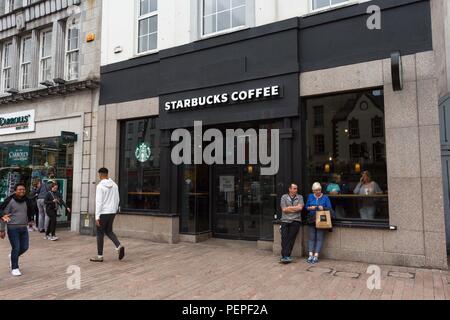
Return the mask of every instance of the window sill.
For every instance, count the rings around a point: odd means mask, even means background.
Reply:
[[[338,221],[333,221],[333,227],[346,228],[351,228],[372,229],[389,230],[396,231],[398,227],[394,226],[393,226],[386,222],[377,222],[357,221],[342,220]],[[276,225],[280,225],[282,221],[278,220],[274,220],[274,224]],[[306,222],[302,222],[303,225],[306,225]]]
[[[204,40],[212,38],[221,36],[232,33],[248,29],[250,29],[250,27],[248,26],[241,26],[239,27],[238,27],[221,31],[210,34],[205,35],[201,35],[198,41]]]
[[[139,57],[151,55],[159,53],[159,49],[153,49],[155,50],[151,50],[140,53],[135,53],[133,56],[133,58],[137,58]]]
[[[140,216],[144,216],[163,217],[177,217],[180,215],[176,214],[164,214],[159,211],[135,211],[128,210],[124,211],[120,211],[119,213],[120,215],[124,215],[133,216],[133,215]]]

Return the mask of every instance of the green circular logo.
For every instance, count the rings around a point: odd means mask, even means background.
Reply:
[[[149,145],[144,142],[143,142],[136,147],[135,153],[136,159],[140,162],[144,163],[144,162],[148,161],[151,155],[151,149]]]

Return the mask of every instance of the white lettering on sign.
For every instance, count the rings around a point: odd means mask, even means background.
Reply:
[[[169,101],[165,103],[165,111],[174,111],[207,106],[213,106],[234,103],[239,103],[248,102],[272,98],[279,97],[281,96],[281,87],[278,85],[260,88],[236,91],[230,93],[226,93],[204,96],[181,100]]]

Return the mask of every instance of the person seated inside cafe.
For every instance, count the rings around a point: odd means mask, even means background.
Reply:
[[[362,172],[360,181],[354,190],[354,194],[362,196],[362,197],[359,201],[359,211],[361,219],[366,220],[374,220],[376,212],[376,206],[375,199],[371,196],[383,194],[383,192],[377,183],[373,181],[371,175],[369,171]]]

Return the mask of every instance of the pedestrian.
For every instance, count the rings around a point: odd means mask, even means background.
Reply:
[[[15,192],[0,205],[0,238],[5,239],[5,225],[7,225],[7,232],[11,247],[11,253],[9,257],[12,276],[20,276],[22,275],[19,268],[19,257],[23,255],[29,248],[29,233],[27,227],[28,223],[32,220],[32,205],[26,195],[26,187],[24,183],[19,183],[14,187]]]
[[[36,192],[38,196],[37,197],[37,204],[39,213],[38,226],[39,232],[43,233],[46,232],[49,220],[46,214],[45,209],[45,197],[50,190],[47,184],[43,180],[39,180],[38,183],[38,187]]]
[[[32,186],[31,191],[29,195],[29,199],[31,203],[32,207],[32,213],[33,211],[32,217],[33,221],[31,225],[28,227],[29,231],[38,231],[39,215],[39,211],[37,203],[37,199],[38,195],[37,192],[38,186],[38,182],[39,181],[35,180],[32,182]]]
[[[296,238],[301,226],[301,212],[304,206],[303,197],[298,194],[298,186],[294,183],[292,183],[289,188],[289,193],[282,196],[281,201],[282,216],[281,221],[281,243],[282,249],[280,262],[285,264],[293,261],[291,255],[295,242]]]
[[[311,264],[316,264],[319,260],[319,256],[322,248],[325,235],[325,230],[316,228],[316,212],[321,211],[332,210],[331,202],[328,196],[322,193],[322,187],[320,183],[317,182],[313,184],[312,189],[313,193],[309,195],[306,205],[308,212],[308,246],[309,256],[307,262]]]
[[[97,235],[97,245],[98,255],[89,260],[93,262],[103,262],[103,256],[104,236],[106,235],[115,245],[119,260],[123,259],[125,255],[125,249],[117,238],[113,231],[113,225],[116,214],[118,212],[120,199],[117,185],[113,180],[108,177],[109,173],[107,168],[102,168],[98,171],[99,175],[100,181],[96,189],[96,210],[95,214]]]
[[[56,237],[56,230],[58,211],[58,207],[64,207],[70,213],[71,209],[67,207],[67,205],[62,198],[61,194],[58,191],[58,184],[55,182],[53,182],[50,190],[47,194],[45,198],[46,213],[49,219],[49,223],[46,232],[45,240],[57,241],[59,237]]]

